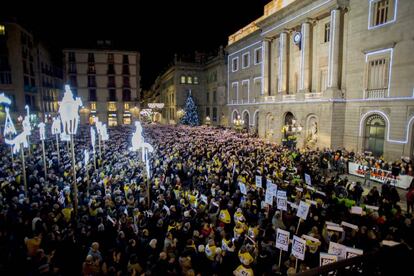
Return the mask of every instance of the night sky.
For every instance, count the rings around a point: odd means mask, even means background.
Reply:
[[[220,45],[226,46],[228,36],[262,15],[264,6],[270,0],[214,0],[136,1],[92,1],[82,1],[30,1],[24,4],[13,1],[13,7],[1,10],[2,16],[13,16],[36,35],[57,49],[74,47],[83,48],[95,45],[97,39],[112,40],[116,49],[139,50],[142,58],[141,65],[142,86],[145,90],[150,87],[157,75],[164,70],[173,59],[174,53],[191,54],[196,50],[209,52],[217,50]]]

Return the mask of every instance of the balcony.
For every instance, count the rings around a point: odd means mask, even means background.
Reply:
[[[117,98],[115,97],[108,97],[107,100],[109,102],[116,102],[117,100]]]
[[[364,98],[367,99],[374,99],[385,98],[386,93],[388,89],[389,88],[384,88],[380,89],[370,89],[364,90]]]
[[[322,95],[322,93],[305,93],[305,99],[307,100],[320,99]]]
[[[283,101],[292,101],[296,100],[296,94],[286,94],[288,95],[283,95]]]

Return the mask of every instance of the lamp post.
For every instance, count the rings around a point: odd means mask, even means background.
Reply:
[[[242,130],[244,123],[245,123],[243,119],[241,119],[240,115],[237,115],[237,118],[233,120],[233,123],[236,130],[240,132]]]
[[[81,100],[78,96],[75,100],[69,85],[65,85],[65,91],[64,96],[61,102],[59,102],[59,113],[61,118],[61,122],[63,127],[63,133],[69,135],[70,135],[71,149],[72,160],[73,176],[73,182],[74,204],[74,208],[75,216],[77,215],[78,203],[78,194],[76,172],[76,164],[74,146],[74,140],[73,136],[76,134],[79,121],[79,108],[82,104]]]

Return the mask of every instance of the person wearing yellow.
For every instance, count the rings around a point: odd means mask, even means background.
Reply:
[[[222,223],[226,224],[230,224],[231,222],[231,218],[230,214],[227,209],[222,209],[219,214],[219,219]]]
[[[233,275],[238,276],[253,276],[254,274],[253,270],[251,269],[250,265],[253,261],[253,257],[251,255],[247,250],[243,249],[241,249],[238,254],[241,264],[233,271]]]
[[[213,239],[209,239],[208,243],[205,248],[205,252],[207,257],[210,261],[214,261],[215,256],[216,254],[216,250],[217,248]]]
[[[236,223],[240,221],[240,222],[244,222],[245,221],[245,217],[244,216],[241,208],[238,208],[236,212],[235,212],[233,217],[235,222]]]
[[[245,224],[239,221],[240,222],[237,222],[233,230],[234,234],[234,238],[237,239],[245,232],[247,228]]]

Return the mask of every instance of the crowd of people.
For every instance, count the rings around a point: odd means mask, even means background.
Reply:
[[[385,184],[379,189],[375,186],[366,192],[359,182],[353,182],[340,175],[346,172],[346,158],[339,152],[326,149],[310,151],[291,150],[246,134],[217,128],[202,127],[144,125],[144,137],[155,149],[150,158],[150,177],[148,177],[139,153],[130,151],[133,128],[128,126],[116,127],[109,130],[110,140],[95,152],[96,165],[91,159],[89,164],[83,164],[85,148],[91,152],[89,128],[81,127],[75,141],[75,152],[77,164],[78,209],[74,209],[73,179],[70,153],[66,142],[61,142],[59,160],[54,136],[46,140],[47,174],[43,171],[42,149],[33,134],[30,155],[26,149],[26,166],[28,193],[25,193],[20,159],[15,155],[12,161],[9,147],[1,144],[0,179],[0,272],[22,275],[234,275],[290,275],[319,265],[319,252],[328,252],[329,242],[335,242],[360,249],[367,253],[380,248],[382,240],[391,240],[412,248],[414,244],[414,217],[410,209],[403,211],[398,203],[400,199],[395,187]],[[296,267],[296,259],[288,252],[279,253],[275,246],[276,232],[279,228],[300,236],[305,234],[319,241],[308,240],[305,259]],[[277,210],[275,197],[271,205],[265,203],[265,191],[269,182],[276,184],[279,190],[286,191],[289,204],[287,211]],[[299,230],[295,207],[301,201],[311,202],[307,220],[301,220]],[[358,226],[357,230],[343,227],[343,231],[328,230],[326,222],[341,224],[342,220]],[[352,206],[361,206],[364,210],[362,214],[351,213]],[[261,176],[262,188],[256,186],[256,176]],[[239,183],[245,183],[248,192],[242,193]],[[305,183],[305,174],[310,176],[311,183]]]

